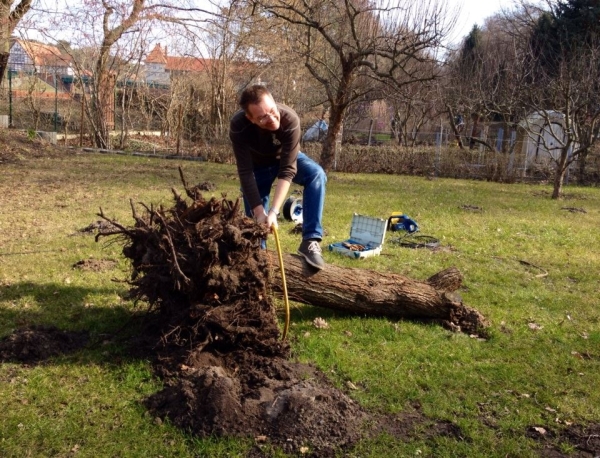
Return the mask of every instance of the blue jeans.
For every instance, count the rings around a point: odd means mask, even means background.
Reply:
[[[321,240],[323,235],[322,222],[322,216],[324,205],[327,177],[322,167],[303,153],[299,151],[297,159],[297,173],[292,182],[303,186],[302,211],[303,222],[302,227],[303,240],[312,239]],[[263,207],[268,212],[271,189],[279,170],[279,164],[270,166],[255,168],[254,174]],[[244,195],[245,214],[252,218],[252,209]]]

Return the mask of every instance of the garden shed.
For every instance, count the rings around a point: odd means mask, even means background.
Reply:
[[[529,115],[518,124],[517,147],[514,149],[524,157],[524,167],[525,171],[534,164],[542,164],[554,161],[560,157],[562,147],[565,143],[567,139],[565,121],[565,115],[561,112],[550,110],[535,111]]]

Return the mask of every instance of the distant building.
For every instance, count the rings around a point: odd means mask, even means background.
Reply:
[[[169,56],[167,52],[167,47],[157,44],[148,55],[144,61],[145,65],[146,82],[152,84],[157,84],[166,85],[170,84],[173,78],[180,75],[191,73],[202,73],[207,71],[212,61],[213,60],[194,57]]]
[[[18,39],[13,39],[8,60],[8,70],[14,72],[21,72],[63,76],[73,76],[72,61],[71,56],[64,54],[55,46],[34,41]]]

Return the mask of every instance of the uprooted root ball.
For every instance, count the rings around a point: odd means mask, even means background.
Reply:
[[[190,204],[173,190],[175,202],[171,209],[149,207],[142,204],[144,215],[138,215],[132,203],[134,227],[125,227],[111,220],[116,229],[100,233],[95,237],[115,235],[124,243],[123,253],[132,262],[131,297],[149,304],[149,315],[155,318],[144,330],[139,342],[144,342],[153,353],[155,372],[164,380],[165,388],[147,399],[145,404],[153,414],[199,436],[240,436],[260,439],[254,451],[261,455],[260,448],[270,444],[292,453],[302,452],[306,456],[332,456],[336,450],[350,446],[362,437],[368,417],[357,404],[335,387],[314,367],[288,362],[289,344],[281,341],[276,312],[269,290],[270,259],[260,242],[269,236],[265,228],[241,214],[239,199],[233,202],[225,198],[204,200],[197,188],[188,189],[182,176]]]

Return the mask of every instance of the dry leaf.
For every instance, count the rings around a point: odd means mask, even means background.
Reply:
[[[540,330],[544,327],[536,323],[530,322],[529,324],[528,322],[528,327],[532,330]]]
[[[533,429],[537,432],[542,435],[545,435],[547,431],[542,427],[533,427]]]
[[[552,408],[547,406],[546,408],[545,406],[545,410],[550,412],[555,413],[556,411],[556,410]]]
[[[264,435],[260,435],[254,438],[257,443],[263,443],[267,441],[268,437]]]
[[[301,446],[299,450],[301,454],[305,454],[309,453],[310,450],[309,447],[303,446],[302,448]]]
[[[313,322],[314,327],[318,328],[319,329],[325,329],[329,328],[329,324],[322,318],[320,317],[318,317],[314,319]]]
[[[358,387],[351,382],[352,381],[347,381],[346,384],[349,389],[354,390],[358,390]]]

